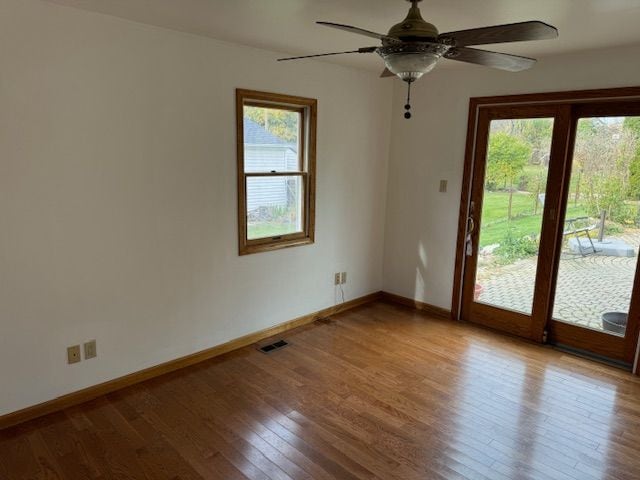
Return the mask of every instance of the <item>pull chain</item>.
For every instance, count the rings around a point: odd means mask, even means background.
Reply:
[[[411,87],[412,82],[408,80],[407,104],[406,102],[405,107],[404,107],[406,111],[404,115],[405,119],[410,119],[412,116],[409,110],[411,109],[410,101]]]

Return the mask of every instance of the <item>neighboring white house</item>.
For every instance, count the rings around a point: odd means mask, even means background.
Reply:
[[[269,132],[251,119],[244,117],[244,149],[245,155],[244,159],[246,172],[268,172],[299,171],[298,165],[297,144],[291,144]],[[277,206],[288,206],[287,177],[278,177],[276,178],[262,179],[254,185],[248,185],[247,192],[247,210],[250,212],[260,207]]]

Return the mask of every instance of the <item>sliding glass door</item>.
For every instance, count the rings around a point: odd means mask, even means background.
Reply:
[[[628,366],[633,362],[638,337],[640,290],[638,255],[640,248],[640,102],[606,102],[554,103],[542,105],[493,105],[478,109],[474,132],[472,161],[467,170],[470,176],[467,208],[464,212],[464,235],[460,241],[463,261],[460,315],[462,319],[538,341],[546,340],[567,348],[612,360]]]
[[[551,342],[628,364],[632,363],[638,336],[638,254],[640,247],[640,109],[633,104],[611,104],[607,105],[580,105],[573,108],[572,143],[567,160],[567,169],[563,202],[562,231],[558,239],[560,246],[556,266],[557,274],[554,280],[553,308],[548,326]]]

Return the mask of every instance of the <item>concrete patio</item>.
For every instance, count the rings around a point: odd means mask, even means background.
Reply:
[[[602,330],[601,315],[606,312],[628,312],[640,242],[640,230],[631,230],[622,235],[615,235],[623,238],[625,242],[635,247],[636,257],[621,257],[590,255],[584,257],[566,252],[562,254],[553,318],[594,329]],[[486,259],[480,259],[477,281],[484,289],[479,299],[480,302],[503,308],[530,313],[532,303],[537,257],[530,257],[505,266],[496,266],[488,263]]]

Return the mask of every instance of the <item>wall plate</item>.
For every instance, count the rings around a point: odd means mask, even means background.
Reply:
[[[97,355],[96,340],[91,340],[91,341],[84,343],[84,356],[85,360],[88,359],[95,358]]]
[[[70,364],[77,363],[81,361],[80,347],[79,345],[75,345],[67,348],[67,352],[68,364]]]

